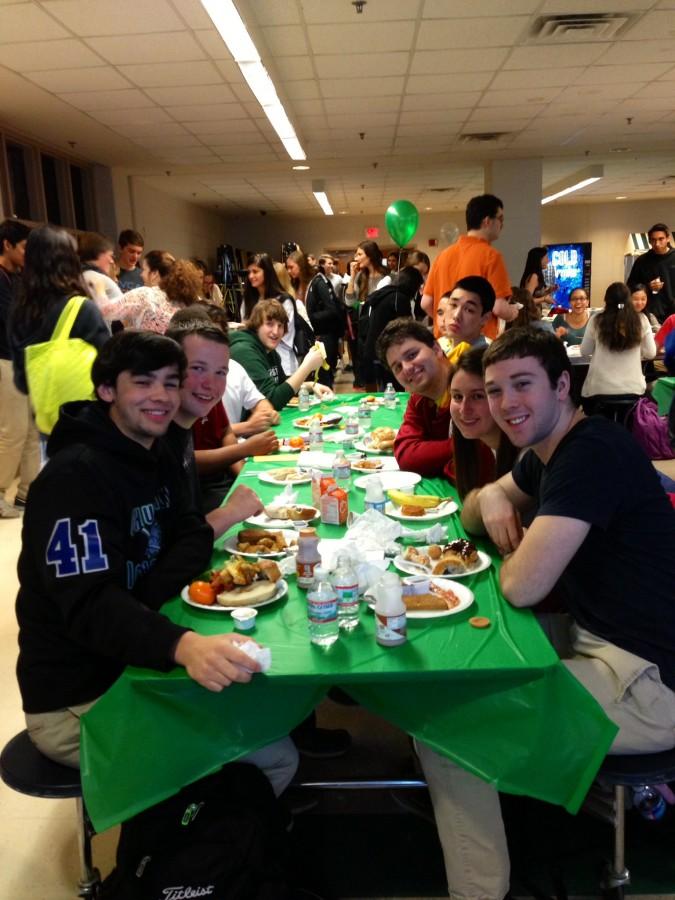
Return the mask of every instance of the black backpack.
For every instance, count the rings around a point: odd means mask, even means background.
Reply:
[[[100,887],[99,900],[178,900],[207,897],[211,900],[284,900],[287,896],[285,865],[288,855],[288,838],[283,826],[283,818],[267,777],[254,765],[234,763],[184,788],[179,793],[123,823],[117,850],[116,867]]]

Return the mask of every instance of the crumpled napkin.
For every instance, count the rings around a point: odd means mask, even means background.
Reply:
[[[254,660],[259,661],[262,672],[267,672],[271,667],[271,649],[268,647],[262,647],[250,640],[238,644],[238,649]]]

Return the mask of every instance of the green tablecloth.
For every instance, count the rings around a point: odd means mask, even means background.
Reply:
[[[288,598],[259,610],[255,639],[272,649],[272,670],[246,685],[234,685],[217,695],[200,688],[179,668],[168,674],[130,667],[82,721],[82,778],[87,810],[99,831],[172,794],[185,784],[284,735],[310,712],[332,684],[340,685],[364,705],[505,791],[538,797],[576,811],[616,732],[598,705],[561,664],[530,611],[514,609],[502,599],[498,586],[497,565],[464,581],[475,592],[476,604],[461,614],[434,620],[410,620],[406,645],[384,649],[375,643],[372,612],[362,608],[360,627],[326,651],[309,643],[304,596],[290,577]],[[162,609],[173,620],[206,634],[232,630],[230,615],[193,609],[176,597]],[[423,480],[418,491],[453,496],[453,488],[442,480]],[[398,423],[405,400],[399,410],[377,410],[372,426]],[[255,488],[266,501],[280,489],[246,476],[244,483]],[[289,435],[298,410],[285,410],[278,431]],[[468,625],[470,615],[488,615],[492,627],[481,631]],[[363,492],[352,487],[349,508],[362,510]],[[451,535],[463,534],[457,515],[445,522]],[[320,525],[319,530],[324,537],[340,537],[342,528]],[[310,485],[298,486],[299,502],[310,502]],[[270,468],[270,463],[250,463],[243,474]],[[352,401],[343,395],[333,406]],[[226,555],[217,550],[216,562]]]
[[[657,402],[660,415],[668,415],[673,398],[675,395],[675,377],[661,377],[652,384],[652,396]]]

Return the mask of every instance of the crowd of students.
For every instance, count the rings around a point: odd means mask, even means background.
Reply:
[[[589,317],[585,293],[577,291],[570,311],[548,330],[518,318],[527,304],[506,311],[498,287],[482,274],[464,273],[435,294],[424,279],[422,259],[395,272],[387,270],[373,241],[359,244],[342,292],[330,257],[321,257],[316,272],[300,250],[288,255],[286,286],[268,254],[256,254],[249,264],[239,326],[231,334],[223,310],[206,299],[203,270],[162,250],[144,253],[140,235],[132,233],[112,271],[112,246],[91,236],[79,244],[63,229],[0,225],[3,337],[0,381],[24,440],[10,459],[3,443],[3,493],[19,474],[19,500],[26,504],[17,601],[20,652],[17,671],[30,737],[47,756],[72,766],[79,764],[79,720],[129,663],[163,670],[179,664],[203,687],[214,692],[252,678],[259,665],[243,655],[233,635],[204,637],[169,623],[157,610],[209,563],[215,537],[263,508],[252,489],[231,485],[246,457],[275,451],[277,414],[303,386],[322,398],[333,393],[314,376],[326,357],[334,374],[342,335],[357,336],[356,383],[379,386],[391,379],[411,396],[393,450],[401,469],[450,481],[463,501],[462,522],[468,534],[486,534],[503,557],[499,578],[503,597],[515,606],[536,606],[555,589],[567,617],[568,643],[559,650],[572,674],[591,692],[619,728],[613,752],[650,752],[675,746],[675,623],[673,608],[675,513],[649,460],[625,428],[591,413],[600,397],[644,394],[642,360],[656,354],[652,325],[644,314],[644,284],[608,286],[603,309]],[[416,746],[430,787],[452,896],[501,899],[509,892],[509,861],[497,792],[419,741]],[[91,298],[82,305],[71,334],[99,349],[91,377],[96,398],[66,403],[46,445],[48,461],[38,475],[37,443],[24,371],[25,347],[48,340],[69,298],[80,293]],[[280,795],[297,766],[297,750],[287,737],[251,755]],[[577,339],[592,356],[582,410],[571,398],[571,365],[565,344]],[[521,287],[539,308],[547,293],[541,252]],[[499,234],[504,215],[493,197],[474,231]],[[418,321],[419,299],[434,312],[433,322]],[[502,317],[507,327],[494,340],[485,336]],[[486,238],[473,234],[468,246],[472,254]],[[16,512],[3,495],[2,516]],[[351,303],[359,318],[350,322],[345,311]],[[123,327],[111,337],[112,322]]]

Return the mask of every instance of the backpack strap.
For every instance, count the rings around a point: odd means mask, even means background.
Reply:
[[[69,300],[60,314],[51,338],[52,341],[61,341],[69,339],[71,331],[82,305],[88,299],[83,296],[73,296]]]

